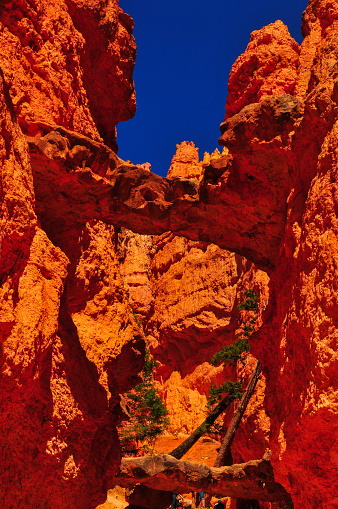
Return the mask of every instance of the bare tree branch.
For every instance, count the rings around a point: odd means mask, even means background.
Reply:
[[[258,361],[254,369],[245,393],[238,405],[228,428],[226,434],[223,439],[219,452],[214,464],[214,467],[219,467],[224,465],[225,458],[229,456],[231,448],[232,443],[244,413],[257,384],[259,378],[261,373],[262,369],[261,363]]]
[[[202,435],[206,433],[215,421],[224,410],[234,401],[235,397],[229,393],[210,413],[202,424],[183,442],[171,452],[169,454],[177,459],[181,459],[186,452],[193,446]]]

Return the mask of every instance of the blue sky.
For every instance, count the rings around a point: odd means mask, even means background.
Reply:
[[[287,25],[292,36],[301,44],[303,38],[300,30],[302,14],[307,5],[307,0],[258,0],[252,1],[242,0],[231,2],[224,0],[120,0],[119,4],[122,9],[133,17],[135,24],[134,31],[137,47],[137,57],[134,76],[136,90],[137,110],[135,118],[117,125],[119,151],[118,155],[135,163],[151,162],[153,173],[165,176],[176,149],[176,144],[182,141],[194,141],[202,159],[204,151],[212,151],[218,146],[219,126],[224,118],[228,79],[232,64],[247,46],[251,32],[280,19]]]

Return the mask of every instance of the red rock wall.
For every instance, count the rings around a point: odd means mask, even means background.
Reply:
[[[135,107],[132,76],[135,52],[131,19],[118,8],[117,2],[68,0],[24,0],[0,4],[0,27],[2,80],[1,85],[1,241],[0,366],[1,423],[0,494],[4,507],[91,507],[100,500],[104,486],[120,459],[115,426],[118,415],[118,395],[134,384],[141,367],[145,342],[133,316],[131,307],[141,314],[153,351],[161,363],[159,372],[173,416],[177,399],[182,410],[174,425],[188,432],[197,420],[196,406],[203,401],[207,381],[220,376],[220,370],[208,371],[202,361],[236,328],[236,302],[242,298],[243,289],[253,284],[262,289],[265,279],[236,256],[222,251],[215,243],[244,255],[270,272],[269,302],[261,317],[261,326],[252,337],[252,353],[262,361],[266,380],[265,397],[261,387],[234,445],[236,459],[260,455],[269,436],[276,478],[291,492],[296,508],[331,509],[337,508],[337,387],[336,280],[337,86],[338,8],[332,0],[311,0],[303,18],[304,41],[300,48],[280,21],[253,33],[246,52],[236,61],[230,77],[226,119],[221,125],[223,153],[197,163],[193,145],[185,144],[168,180],[153,176],[147,169],[120,162],[100,141],[115,149],[115,123],[132,115]],[[157,235],[169,229],[189,235],[190,241],[166,233],[154,240],[121,232],[111,224]],[[174,178],[182,168],[191,180]],[[94,63],[97,68],[92,82],[88,71]],[[33,135],[28,144],[23,134]],[[103,57],[96,59],[95,47]]]
[[[298,43],[290,35],[288,29],[280,20],[250,34],[250,41],[244,54],[238,57],[231,70],[228,84],[229,92],[226,107],[226,119],[238,113],[244,107],[250,104],[258,102],[271,95],[279,95],[283,93],[294,95],[295,88],[297,83],[300,51]]]
[[[0,5],[1,129],[0,148],[2,164],[0,195],[1,206],[0,267],[1,294],[0,309],[0,409],[0,497],[2,508],[26,507],[91,508],[104,499],[106,476],[118,466],[120,457],[116,426],[119,410],[119,394],[134,385],[142,365],[144,342],[136,325],[123,285],[114,248],[116,235],[113,227],[94,221],[83,227],[66,218],[67,229],[50,227],[46,235],[43,213],[36,217],[37,204],[27,142],[24,134],[40,135],[48,125],[58,124],[114,146],[116,122],[131,117],[135,109],[132,75],[135,53],[131,18],[119,9],[117,2],[28,1],[8,2]],[[88,72],[91,65],[96,66],[96,82]],[[97,87],[103,102],[97,102]],[[96,60],[95,50],[104,56]],[[103,118],[103,109],[111,113]],[[57,209],[62,216],[62,204]],[[112,94],[111,81],[115,83]]]
[[[118,5],[118,0],[100,2],[96,0],[56,0],[51,3],[47,0],[25,0],[18,2],[10,1],[1,6],[0,19],[0,45],[7,50],[1,52],[0,61],[19,122],[25,134],[36,135],[42,132],[38,122],[60,125],[97,140],[103,138],[107,146],[116,147],[116,136],[115,127],[118,122],[132,117],[136,110],[134,86],[132,76],[136,53],[136,47],[132,35],[133,22],[130,16],[123,12]]]
[[[271,443],[276,477],[291,493],[296,507],[336,508],[338,502],[336,489],[337,467],[337,360],[335,259],[336,255],[336,196],[335,192],[337,112],[336,78],[338,9],[335,2],[321,1],[310,1],[303,18],[303,31],[305,39],[300,49],[298,76],[295,92],[304,102],[304,116],[290,147],[299,159],[292,174],[285,234],[277,264],[271,278],[269,304],[263,318],[263,325],[253,341],[253,353],[262,360],[267,378],[266,410],[271,419]]]

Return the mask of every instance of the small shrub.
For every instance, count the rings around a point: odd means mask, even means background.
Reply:
[[[213,366],[217,366],[222,363],[231,365],[235,365],[238,360],[244,352],[250,352],[250,345],[248,339],[252,333],[257,319],[258,299],[258,294],[252,288],[244,291],[245,301],[238,305],[238,309],[254,312],[248,321],[241,323],[241,331],[239,336],[232,344],[223,346],[220,351],[214,355],[210,362]],[[207,405],[209,409],[212,407],[222,399],[226,393],[235,395],[233,396],[239,399],[243,396],[241,390],[242,384],[240,381],[232,382],[228,381],[217,387],[213,383],[210,388]]]
[[[238,381],[235,382],[227,381],[217,387],[213,382],[211,385],[209,392],[208,402],[207,404],[209,408],[213,406],[223,399],[224,394],[228,394],[232,395],[237,399],[241,399],[243,394],[241,388],[242,390],[242,382]]]
[[[143,327],[143,323],[138,317],[134,309],[132,307],[132,310],[133,316],[138,327],[142,328]]]
[[[244,291],[245,300],[246,301],[244,301],[238,305],[238,309],[241,310],[246,310],[257,311],[258,307],[258,293],[257,293],[252,289],[248,289]]]
[[[219,366],[222,362],[227,363],[231,365],[235,364],[242,353],[246,351],[247,353],[250,349],[250,346],[247,337],[243,336],[239,338],[230,345],[225,345],[220,351],[215,354],[211,360],[211,364],[214,366]]]

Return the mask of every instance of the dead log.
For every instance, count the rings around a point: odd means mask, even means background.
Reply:
[[[214,467],[219,467],[225,464],[225,460],[229,455],[231,451],[231,446],[236,433],[239,426],[244,413],[246,409],[251,397],[255,389],[262,370],[261,363],[258,361],[254,369],[252,374],[248,385],[244,395],[240,401],[235,412],[228,428],[226,434],[223,439],[219,452],[214,464]]]
[[[202,424],[183,442],[171,452],[169,454],[177,459],[181,459],[186,452],[193,446],[202,435],[206,433],[222,412],[234,401],[235,397],[229,393],[210,413]]]

